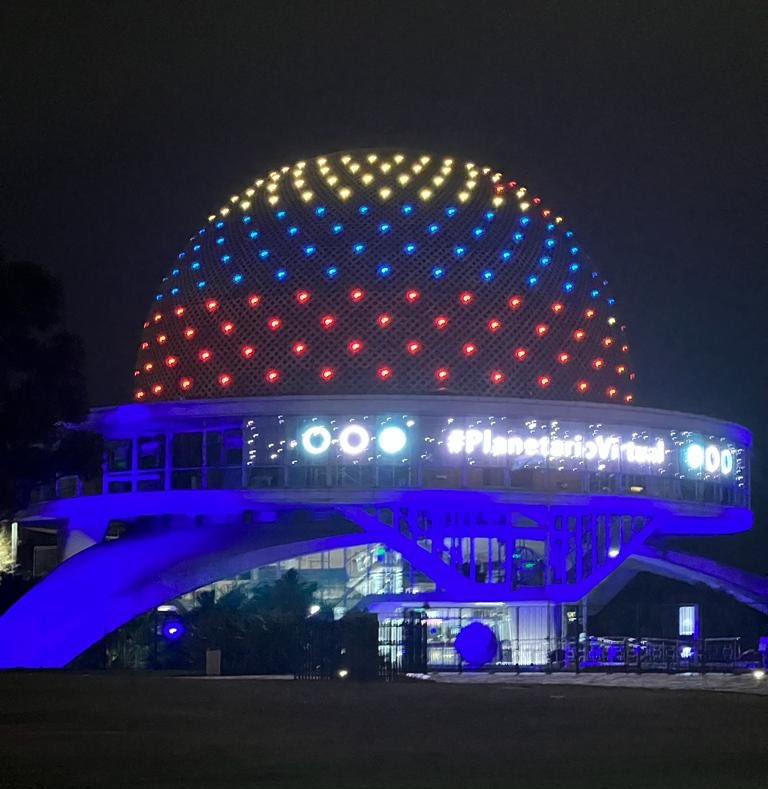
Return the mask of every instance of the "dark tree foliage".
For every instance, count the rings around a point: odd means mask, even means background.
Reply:
[[[61,474],[87,472],[99,463],[98,438],[91,434],[68,431],[65,425],[82,421],[87,413],[86,390],[83,372],[83,350],[80,340],[64,328],[62,289],[56,278],[42,267],[30,262],[11,262],[0,259],[0,292],[3,298],[3,308],[0,312],[0,520],[26,505],[31,486]]]
[[[198,607],[188,614],[185,621],[188,631],[187,645],[189,666],[202,666],[204,651],[209,648],[222,649],[222,670],[229,674],[272,673],[290,673],[296,670],[301,657],[301,649],[308,613],[317,584],[302,582],[296,570],[290,570],[273,584],[258,585],[249,595],[237,588],[215,601],[211,592],[202,596]]]

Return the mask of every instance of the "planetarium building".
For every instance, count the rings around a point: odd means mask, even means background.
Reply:
[[[87,426],[105,438],[103,474],[97,481],[61,480],[18,520],[57,529],[59,565],[0,619],[0,660],[4,666],[63,666],[107,633],[147,610],[211,584],[264,581],[292,567],[319,584],[319,595],[339,615],[356,607],[376,612],[382,622],[428,610],[431,664],[454,662],[453,639],[464,623],[479,620],[495,629],[501,663],[545,663],[548,644],[566,630],[566,612],[605,592],[627,568],[649,567],[679,577],[704,577],[713,567],[673,560],[652,544],[657,536],[725,534],[749,528],[749,431],[732,423],[637,405],[631,339],[607,283],[594,269],[575,230],[530,189],[477,162],[404,150],[356,150],[309,158],[266,172],[210,215],[171,263],[146,316],[132,380],[131,402],[93,411]]]

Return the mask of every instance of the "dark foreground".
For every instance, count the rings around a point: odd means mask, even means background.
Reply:
[[[0,673],[0,787],[332,787],[336,789],[375,787],[547,788],[584,787],[733,789],[768,786],[768,699],[749,695],[569,687],[440,685],[426,682],[360,685],[342,682],[182,679],[159,675],[96,675]]]

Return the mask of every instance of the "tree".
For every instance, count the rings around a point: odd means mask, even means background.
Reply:
[[[82,343],[64,327],[62,289],[56,278],[44,268],[31,262],[11,262],[0,259],[0,292],[3,296],[3,308],[0,312],[0,520],[9,519],[13,513],[27,504],[32,486],[60,475],[92,470],[99,462],[99,439],[92,434],[71,432],[66,425],[81,422],[87,413]]]

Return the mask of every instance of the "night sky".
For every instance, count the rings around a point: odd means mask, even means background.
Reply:
[[[54,269],[65,285],[70,325],[86,342],[91,403],[98,405],[128,400],[138,334],[157,285],[187,238],[222,201],[271,166],[338,149],[384,145],[411,147],[473,159],[529,186],[573,226],[597,267],[611,282],[639,371],[637,403],[703,413],[744,423],[754,430],[760,452],[768,441],[766,426],[766,207],[765,43],[768,27],[759,3],[676,3],[663,5],[611,3],[376,3],[206,2],[37,4],[18,1],[0,12],[2,79],[0,96],[0,247],[6,257],[30,259]]]

